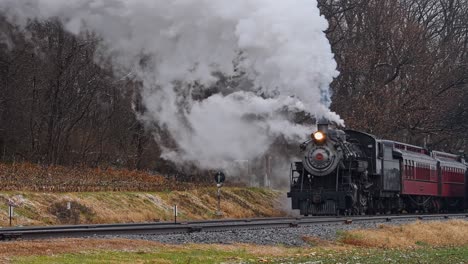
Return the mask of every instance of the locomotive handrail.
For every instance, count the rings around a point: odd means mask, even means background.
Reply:
[[[305,176],[304,171],[304,166],[302,166],[302,170],[301,175],[302,175],[301,180],[301,192],[303,189],[303,185]]]

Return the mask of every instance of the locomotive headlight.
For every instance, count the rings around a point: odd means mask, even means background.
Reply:
[[[326,137],[324,133],[320,131],[316,131],[318,132],[315,132],[312,136],[315,142],[320,143],[324,141]]]

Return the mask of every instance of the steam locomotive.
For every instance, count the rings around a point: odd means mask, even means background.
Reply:
[[[311,139],[300,145],[303,156],[302,161],[291,163],[290,188],[288,195],[291,199],[293,209],[299,209],[301,215],[356,215],[382,213],[395,213],[406,212],[410,213],[423,212],[433,213],[462,210],[467,204],[468,181],[467,164],[462,156],[436,151],[430,151],[425,148],[394,141],[377,139],[374,135],[352,130],[331,129],[326,121],[321,121],[317,126],[318,130],[312,134]]]

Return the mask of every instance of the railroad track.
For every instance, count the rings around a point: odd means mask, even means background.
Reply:
[[[30,239],[58,238],[63,237],[82,237],[112,235],[158,235],[178,233],[209,232],[249,229],[282,228],[295,227],[307,225],[334,223],[352,224],[353,222],[374,221],[410,220],[415,219],[427,220],[441,218],[468,217],[468,214],[449,214],[425,215],[421,214],[419,215],[389,215],[367,216],[339,217],[295,217],[260,218],[242,219],[212,220],[204,221],[168,222],[145,223],[131,224],[110,224],[88,225],[55,226],[43,227],[28,227],[6,228],[0,229],[0,240]]]

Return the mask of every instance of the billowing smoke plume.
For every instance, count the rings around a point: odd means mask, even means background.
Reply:
[[[290,140],[302,140],[311,128],[292,124],[284,113],[305,112],[341,123],[339,117],[328,109],[330,103],[329,84],[337,74],[336,67],[328,40],[323,32],[328,27],[326,19],[321,17],[315,0],[72,0],[0,0],[0,9],[14,23],[25,25],[29,19],[59,18],[67,30],[75,34],[90,31],[97,33],[103,40],[99,53],[107,58],[111,58],[114,65],[123,72],[128,71],[143,84],[142,97],[146,111],[140,116],[142,120],[168,131],[178,146],[176,150],[166,149],[162,156],[175,161],[194,161],[203,168],[219,167],[223,161],[254,158],[264,153],[276,137],[282,136]],[[196,98],[193,93],[212,88],[219,80],[219,76],[234,79],[229,86],[220,87],[208,96]]]

